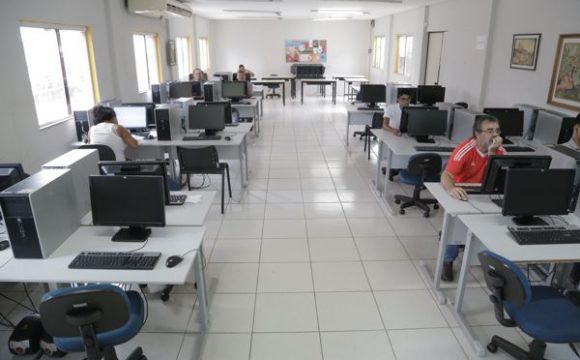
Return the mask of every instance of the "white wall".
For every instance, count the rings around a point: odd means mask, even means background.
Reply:
[[[194,67],[199,67],[200,62],[201,63],[198,44],[200,38],[208,38],[210,57],[210,67],[207,72],[211,74],[214,68],[215,60],[215,50],[216,44],[214,44],[212,34],[212,23],[207,19],[197,16],[194,17],[196,41],[195,44],[197,56],[196,61],[196,66]]]
[[[190,73],[196,66],[197,62],[197,49],[196,45],[197,43],[195,35],[195,20],[192,18],[176,18],[171,21],[167,21],[169,29],[168,37],[170,40],[174,40],[178,37],[188,37],[191,45],[190,53],[191,65]],[[170,80],[178,80],[178,70],[177,64],[169,67],[170,71]],[[186,78],[181,80],[187,80]]]
[[[573,115],[577,113],[547,104],[547,99],[559,34],[574,33],[580,33],[580,25],[578,18],[580,11],[580,0],[559,0],[555,1],[533,0],[496,0],[497,4],[495,23],[493,29],[493,42],[490,48],[490,62],[488,72],[488,81],[483,100],[486,106],[510,106],[516,103],[525,103],[552,109]],[[509,68],[513,34],[520,33],[542,33],[536,71],[530,71]]]
[[[328,53],[325,75],[329,76],[335,74],[368,74],[370,38],[370,26],[369,21],[352,21],[314,22],[307,20],[263,20],[243,21],[222,20],[213,22],[213,38],[210,46],[214,48],[213,71],[236,71],[239,64],[243,64],[255,72],[258,77],[274,74],[285,75],[290,73],[291,63],[285,63],[285,40],[300,40],[327,39]]]
[[[425,7],[421,7],[405,12],[396,14],[392,16],[392,22],[390,42],[389,63],[387,68],[388,76],[388,81],[393,82],[403,82],[408,83],[417,84],[423,79],[420,79],[422,62],[421,62],[424,43],[424,33]],[[396,73],[394,67],[396,55],[396,40],[398,34],[402,34],[413,35],[413,44],[411,64],[411,71],[409,77]]]

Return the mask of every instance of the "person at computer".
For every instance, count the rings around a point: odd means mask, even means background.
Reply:
[[[199,68],[195,68],[192,74],[190,74],[189,79],[193,81],[206,81],[205,75],[201,69]]]
[[[561,145],[563,145],[570,148],[574,150],[580,151],[580,112],[577,116],[573,126],[573,133],[571,137],[568,142],[565,143]]]
[[[441,176],[441,185],[449,194],[453,198],[466,201],[468,197],[466,190],[455,185],[459,183],[481,183],[483,178],[490,154],[499,155],[505,154],[505,150],[502,146],[501,132],[498,119],[490,115],[486,115],[477,118],[473,126],[473,135],[459,144],[453,151]],[[447,245],[444,257],[444,264],[441,279],[444,281],[453,281],[453,262],[457,258],[459,251],[459,245]]]
[[[132,137],[131,133],[123,126],[118,124],[115,112],[112,108],[103,106],[96,106],[92,109],[93,115],[93,121],[94,125],[89,128],[89,144],[96,144],[107,145],[114,151],[116,159],[121,161],[126,159],[124,151],[128,147],[135,149],[138,148],[138,143],[136,139]]]
[[[411,96],[401,91],[397,99],[397,103],[386,106],[384,111],[383,120],[383,129],[394,134],[399,136],[401,135],[400,128],[400,123],[402,111],[403,108],[409,106],[411,100]]]
[[[255,73],[249,69],[247,68],[242,64],[240,64],[238,68],[238,73],[242,71],[245,75],[245,80],[241,80],[238,78],[239,81],[245,81],[255,77]]]
[[[247,73],[241,70],[239,70],[236,75],[236,80],[239,81],[243,82],[244,81],[249,81],[250,79],[249,75],[247,75]]]

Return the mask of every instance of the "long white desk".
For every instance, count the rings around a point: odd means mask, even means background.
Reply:
[[[366,104],[360,103],[354,105],[350,104],[346,104],[347,116],[346,139],[346,146],[349,147],[349,137],[350,139],[349,129],[351,125],[371,125],[373,116],[375,112],[384,112],[383,108],[379,108],[375,110],[359,110],[358,107],[364,107]]]
[[[272,80],[263,80],[265,79],[258,81],[252,81],[252,84],[265,86],[268,87],[268,85],[277,85],[281,87],[282,89],[281,95],[283,103],[283,106],[285,106],[285,98],[286,100],[285,92],[286,87],[285,85],[286,81],[282,79],[276,80],[270,79]]]
[[[520,245],[516,242],[508,231],[507,226],[514,225],[511,217],[505,217],[501,215],[459,215],[459,220],[463,222],[468,229],[466,244],[453,311],[454,316],[478,356],[486,356],[486,350],[476,338],[470,328],[462,313],[462,307],[468,270],[471,265],[478,263],[477,254],[481,251],[487,249],[517,263],[541,263],[564,262],[575,262],[580,260],[580,244],[544,245]],[[574,215],[568,215],[563,217],[568,223],[580,226],[580,219]]]
[[[260,125],[260,110],[259,103],[260,101],[256,98],[251,98],[245,99],[239,102],[231,104],[232,108],[237,109],[241,118],[252,118],[253,120],[255,135],[259,137]]]

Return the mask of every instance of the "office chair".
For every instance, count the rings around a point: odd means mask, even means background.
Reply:
[[[197,148],[193,148],[177,147],[178,156],[180,164],[180,168],[181,174],[187,174],[187,179],[188,189],[191,190],[190,175],[195,174],[221,174],[222,178],[221,195],[221,213],[224,214],[224,185],[225,187],[224,175],[227,175],[227,179],[229,195],[230,199],[232,195],[230,179],[229,166],[226,162],[219,162],[217,150],[215,146],[207,146],[209,147]]]
[[[282,95],[276,93],[276,89],[280,88],[280,85],[278,84],[268,84],[267,87],[272,90],[272,92],[267,94],[266,97],[266,98],[271,97],[278,97],[278,98]],[[277,74],[270,74],[270,76],[277,76]]]
[[[54,343],[61,350],[68,352],[85,352],[88,360],[118,360],[114,346],[122,344],[133,338],[140,330],[143,324],[144,316],[144,303],[139,293],[135,291],[126,292],[116,286],[109,284],[100,284],[70,288],[63,288],[51,291],[43,295],[40,306],[40,315],[43,326],[47,333],[54,337]],[[126,360],[147,360],[139,346],[128,356]]]
[[[435,199],[420,199],[420,193],[425,188],[424,181],[439,181],[439,177],[442,165],[442,160],[440,155],[433,153],[422,153],[411,156],[407,169],[400,171],[399,176],[400,182],[415,186],[412,197],[401,195],[395,195],[395,203],[400,205],[399,214],[405,214],[405,208],[412,206],[416,206],[420,208],[424,211],[424,217],[429,217],[430,211],[429,204],[433,204],[434,210],[440,207]]]
[[[100,144],[87,144],[79,146],[79,149],[96,149],[98,152],[100,162],[101,161],[115,161],[116,157],[114,152],[109,146]]]
[[[365,138],[365,141],[363,151],[366,151],[367,153],[368,160],[370,160],[371,146],[371,129],[381,129],[383,122],[383,112],[375,112],[372,118],[371,125],[365,125],[365,129],[363,133],[359,132],[355,132],[355,134],[360,133],[360,138]],[[373,136],[373,140],[377,140],[375,136]]]
[[[507,327],[518,327],[525,333],[534,339],[529,345],[529,351],[524,350],[498,336],[494,335],[487,347],[490,352],[494,353],[500,348],[516,359],[524,359],[539,360],[544,358],[547,343],[571,343],[580,341],[580,309],[572,301],[550,286],[531,286],[521,270],[512,262],[490,251],[482,251],[478,255],[483,270],[486,283],[492,294],[489,298],[494,305],[495,315],[500,324]],[[505,313],[510,317],[507,319]]]

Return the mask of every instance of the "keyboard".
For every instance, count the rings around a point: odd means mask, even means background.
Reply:
[[[506,152],[535,152],[535,149],[525,146],[504,146]]]
[[[578,151],[563,145],[551,145],[547,146],[550,147],[555,150],[563,154],[573,158],[578,161],[580,161],[580,151]]]
[[[580,228],[565,226],[535,226],[531,227],[508,227],[508,229],[518,243],[522,245],[560,244],[571,244],[580,243]]]
[[[220,140],[223,138],[219,135],[212,135],[210,136],[204,135],[202,136],[184,136],[183,139],[185,141],[199,141],[216,140]]]
[[[161,255],[161,252],[82,252],[75,257],[68,267],[72,269],[92,269],[115,270],[152,270],[156,264]]]
[[[185,194],[170,194],[169,197],[169,205],[180,205],[184,204],[187,198],[187,195]]]
[[[230,124],[225,124],[225,127],[236,127],[240,125],[237,123],[232,123]]]
[[[453,147],[439,146],[416,146],[414,147],[416,151],[427,152],[451,152],[455,149]]]
[[[383,111],[383,109],[379,107],[358,107],[357,110],[362,111]]]

